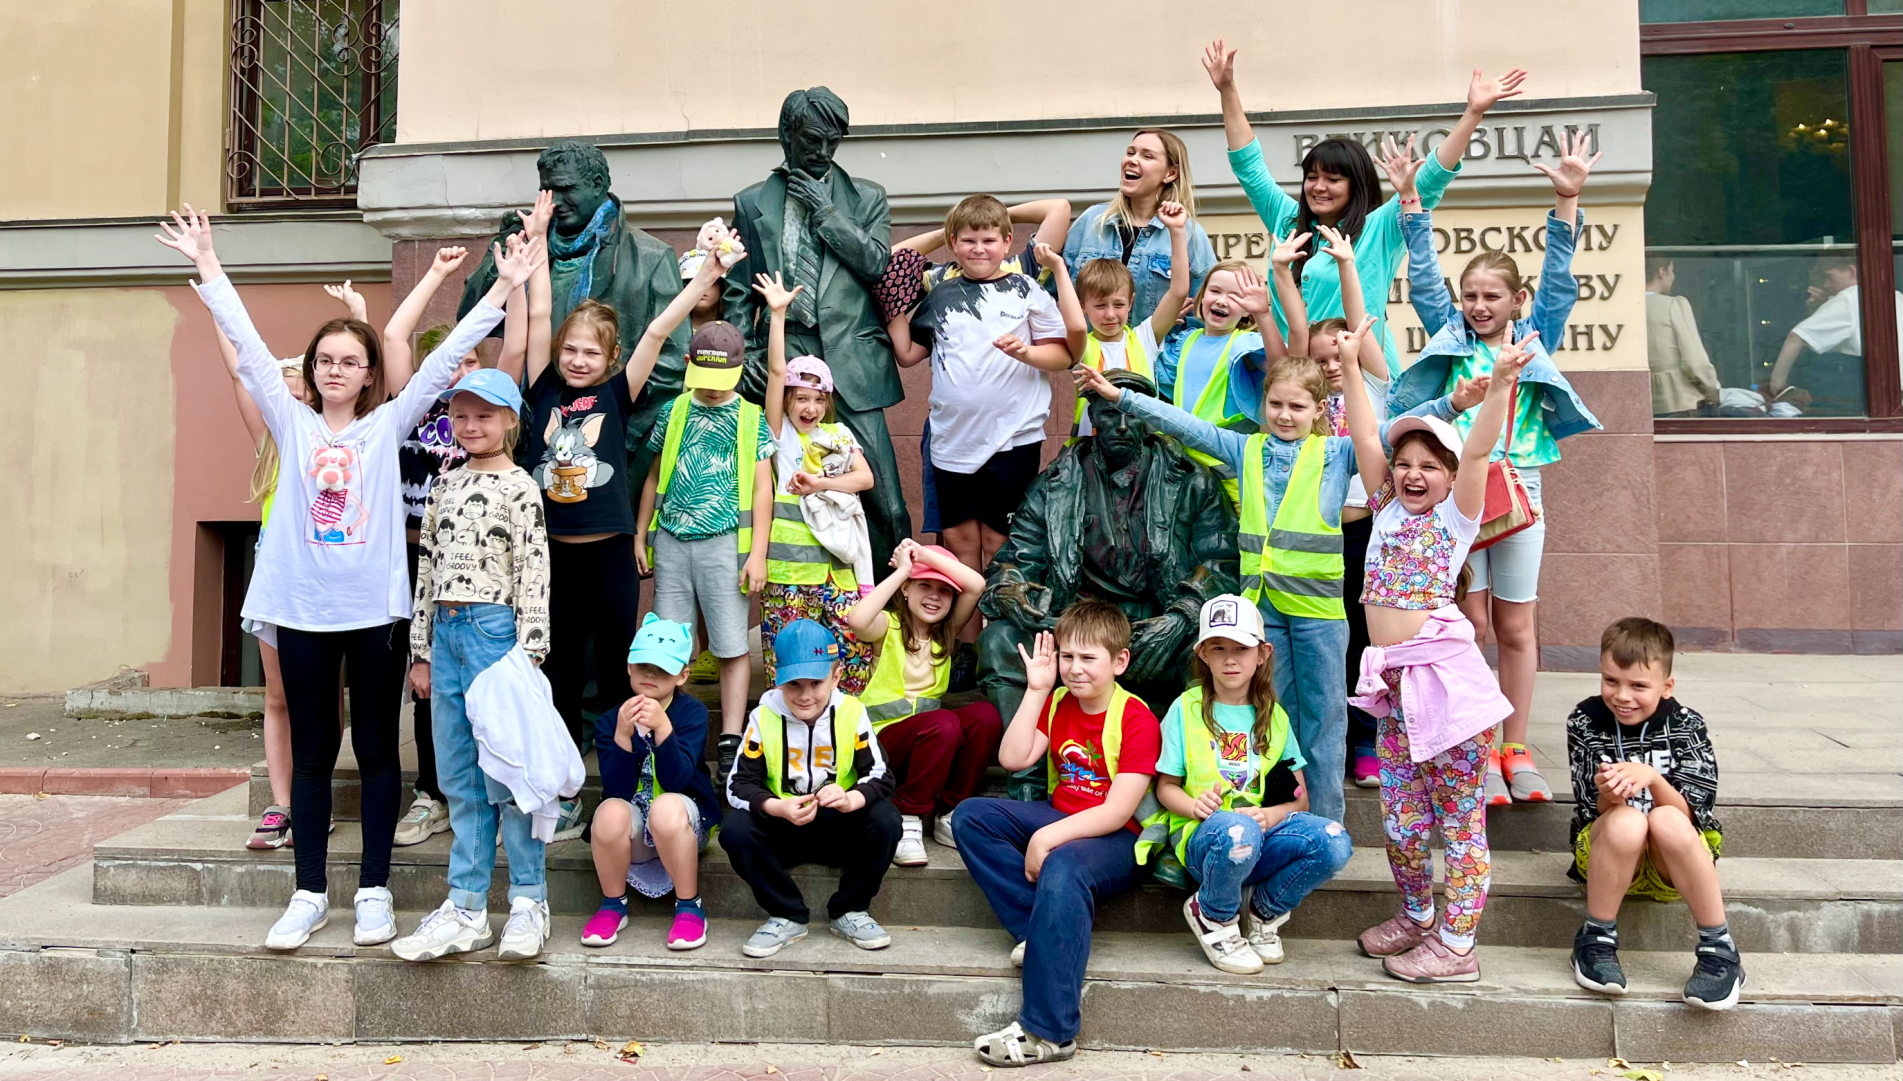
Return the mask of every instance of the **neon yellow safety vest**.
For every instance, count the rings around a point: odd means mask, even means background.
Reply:
[[[877,661],[860,699],[872,720],[875,732],[894,722],[922,713],[939,709],[949,688],[950,670],[949,656],[933,660],[933,684],[915,699],[907,699],[904,678],[904,664],[907,652],[905,638],[899,619],[888,611],[888,630],[881,642]],[[930,651],[934,646],[928,641],[925,648]]]
[[[820,543],[803,517],[800,504],[801,497],[785,492],[782,484],[775,493],[768,551],[768,581],[775,584],[792,585],[820,585],[831,579],[839,589],[856,592],[859,586],[851,567],[840,561]],[[831,424],[824,427],[844,431],[843,424]],[[807,436],[801,435],[802,446]]]
[[[1229,357],[1239,330],[1232,330],[1226,339],[1210,377],[1193,404],[1188,401],[1187,373],[1190,350],[1205,332],[1199,327],[1187,336],[1180,350],[1172,396],[1173,404],[1214,425],[1231,430],[1252,432],[1257,426],[1243,414],[1224,414],[1229,384]],[[1217,474],[1232,506],[1236,506],[1240,498],[1238,474],[1226,462],[1184,445],[1185,452],[1194,460],[1208,467]]]
[[[1140,346],[1136,332],[1125,326],[1125,368],[1154,380],[1154,371],[1149,359]],[[1083,354],[1078,363],[1077,367],[1103,371],[1104,357],[1101,343],[1093,331],[1087,335]],[[1087,413],[1088,401],[1081,393],[1077,400],[1076,409],[1068,442],[1077,442],[1082,423]]]
[[[1134,817],[1143,826],[1135,849],[1138,865],[1144,864],[1162,847],[1167,838],[1167,827],[1155,817],[1161,806],[1155,798],[1153,783],[1145,792]],[[1119,685],[1113,685],[1112,697],[1106,714],[1102,734],[1105,765],[1112,781],[1117,777],[1123,717],[1127,706],[1135,697]],[[1055,795],[1059,781],[1055,742],[1046,747],[1047,793]],[[1069,692],[1063,687],[1057,687],[1049,699],[1044,719],[1044,726],[1047,733],[1053,730],[1058,705]]]
[[[754,473],[757,457],[761,407],[740,399],[735,456],[735,468],[738,491],[736,534],[738,565],[744,565],[752,550]],[[649,567],[653,565],[652,537],[659,528],[661,507],[676,468],[681,440],[691,402],[691,391],[677,396],[670,408],[668,425],[660,462],[655,506],[649,525],[647,552]]]
[[[1193,799],[1221,782],[1219,751],[1202,718],[1203,692],[1199,685],[1186,690],[1178,699],[1185,768],[1183,789]],[[1268,748],[1246,791],[1224,788],[1221,810],[1233,810],[1238,806],[1263,807],[1267,776],[1282,758],[1289,733],[1289,721],[1278,703],[1273,707]],[[1162,823],[1167,830],[1169,851],[1180,866],[1187,861],[1186,845],[1202,821],[1160,809]]]
[[[1311,434],[1303,442],[1272,526],[1268,521],[1264,474],[1267,434],[1251,436],[1243,454],[1242,493],[1238,531],[1239,565],[1243,595],[1258,605],[1265,595],[1284,616],[1341,620],[1347,616],[1341,592],[1344,569],[1341,526],[1328,524],[1321,511],[1321,485],[1327,439]]]
[[[857,739],[858,724],[867,711],[857,698],[845,694],[833,712],[832,724],[835,782],[843,789],[851,789],[856,782],[855,758],[857,750],[866,746]],[[788,798],[781,770],[785,755],[785,733],[787,721],[763,706],[759,708],[758,727],[769,789],[779,798]]]

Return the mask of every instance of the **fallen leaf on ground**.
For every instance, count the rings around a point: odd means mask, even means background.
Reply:
[[[1359,1069],[1363,1068],[1350,1051],[1344,1050],[1336,1054],[1336,1066],[1341,1069]]]
[[[397,1064],[403,1061],[401,1055],[390,1055],[384,1060],[384,1064],[389,1065]]]
[[[609,1045],[606,1041],[598,1039],[594,1041],[594,1047],[598,1049],[605,1050],[609,1049]]]
[[[624,1057],[638,1057],[645,1051],[643,1046],[639,1041],[630,1040],[620,1048],[619,1054]]]
[[[1607,1067],[1614,1069],[1627,1069],[1631,1068],[1630,1064],[1624,1058],[1614,1057],[1607,1060]]]
[[[1663,1081],[1663,1075],[1661,1071],[1648,1069],[1631,1069],[1623,1072],[1619,1075],[1627,1081]]]
[[[769,1074],[776,1074],[780,1072],[777,1066],[772,1064],[768,1064],[766,1071]]]
[[[869,1057],[881,1055],[884,1051],[884,1048],[876,1048],[869,1052]]]

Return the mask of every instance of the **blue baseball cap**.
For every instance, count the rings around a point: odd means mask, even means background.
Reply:
[[[452,399],[456,394],[466,392],[474,394],[494,404],[520,411],[523,406],[523,398],[516,380],[498,369],[484,368],[471,372],[439,395],[439,400],[446,402]]]
[[[802,619],[789,623],[775,636],[773,644],[777,663],[777,684],[782,685],[801,679],[826,679],[841,655],[837,639],[827,628],[814,620]]]
[[[672,675],[677,675],[687,664],[692,655],[692,634],[686,624],[660,618],[650,611],[632,642],[627,657],[628,663],[650,665]]]

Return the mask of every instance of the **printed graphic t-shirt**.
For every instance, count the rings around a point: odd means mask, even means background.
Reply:
[[[1252,734],[1257,715],[1251,706],[1215,704],[1213,716],[1223,736],[1215,741],[1219,772],[1231,789],[1248,790],[1262,767],[1261,757],[1254,748]],[[1185,738],[1211,740],[1199,712],[1188,718],[1186,734],[1181,697],[1170,705],[1163,722],[1162,747],[1157,764],[1157,773],[1178,777],[1187,777]],[[1264,789],[1262,806],[1272,806],[1293,801],[1297,787],[1294,773],[1307,765],[1293,730],[1287,734],[1280,760],[1270,766]]]
[[[1057,763],[1058,785],[1051,798],[1054,809],[1069,815],[1101,805],[1110,791],[1111,779],[1103,751],[1103,730],[1109,712],[1085,714],[1075,696],[1066,694],[1057,705],[1054,718],[1047,714],[1039,719],[1039,729],[1050,739],[1050,753]],[[1141,700],[1132,698],[1124,711],[1119,756],[1119,773],[1155,774],[1161,747],[1161,730],[1157,718]],[[1140,824],[1133,818],[1126,827],[1140,833]]]
[[[1052,400],[1047,374],[1000,351],[992,343],[1001,335],[1012,334],[1026,342],[1067,338],[1067,330],[1053,298],[1028,274],[1008,272],[985,282],[954,275],[931,284],[910,325],[915,342],[931,349],[932,384],[930,393],[931,453],[934,468],[962,474],[976,473],[994,454],[1041,440]]]
[[[1458,577],[1479,532],[1481,521],[1462,515],[1451,494],[1422,515],[1410,514],[1397,497],[1391,476],[1368,502],[1375,512],[1364,568],[1363,603],[1397,609],[1431,611],[1454,603]]]
[[[629,499],[624,425],[633,408],[625,369],[598,385],[576,388],[564,382],[556,365],[548,364],[528,394],[529,416],[520,460],[531,472],[544,497],[548,534],[572,536],[634,532],[634,511]]]
[[[454,439],[447,403],[437,402],[399,446],[398,456],[407,529],[420,531],[433,484],[437,479],[464,461],[468,455]]]
[[[735,455],[741,400],[738,396],[714,408],[690,399],[674,472],[659,508],[659,526],[679,540],[705,539],[736,531],[738,522],[738,479],[735,473]],[[755,460],[772,459],[779,446],[766,426],[763,410],[759,419]],[[662,452],[673,413],[671,408],[662,410],[646,446],[658,456]],[[767,508],[756,508],[756,526],[765,527]]]

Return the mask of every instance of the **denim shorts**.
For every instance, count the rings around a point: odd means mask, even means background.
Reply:
[[[1489,591],[1494,599],[1515,603],[1532,603],[1538,600],[1538,586],[1546,529],[1544,514],[1534,525],[1500,541],[1487,549],[1472,552],[1466,562],[1471,574],[1470,591]],[[1529,468],[1518,471],[1534,505],[1541,505],[1541,481],[1539,468]]]

